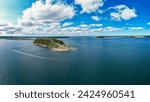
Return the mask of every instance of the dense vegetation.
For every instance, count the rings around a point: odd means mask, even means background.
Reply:
[[[50,47],[57,48],[62,45],[66,45],[65,44],[63,41],[55,39],[56,38],[37,38],[39,39],[35,39],[34,43],[40,45],[44,45]]]

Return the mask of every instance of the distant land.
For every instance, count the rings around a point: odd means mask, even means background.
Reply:
[[[136,35],[138,36],[96,36],[96,38],[150,38],[150,36]]]
[[[51,37],[45,36],[0,36],[0,39],[15,40],[35,40],[37,38],[70,38],[68,37],[63,37],[55,36]]]
[[[60,38],[70,38],[70,36],[0,36],[0,39],[14,40],[35,40],[37,38],[57,38],[55,39]],[[94,36],[97,38],[150,38],[150,36],[149,36],[145,35],[147,36],[142,35],[130,36],[106,36],[100,35],[102,36]],[[83,37],[90,37],[88,36],[80,36]]]

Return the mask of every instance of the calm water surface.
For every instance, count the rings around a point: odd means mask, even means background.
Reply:
[[[150,84],[150,39],[147,38],[141,39],[115,38],[111,39],[100,39],[93,37],[73,37],[69,38],[62,39],[67,43],[79,49],[72,52],[62,53],[54,52],[49,49],[33,45],[31,41],[25,40],[27,41],[11,40],[0,40],[0,84],[14,84],[16,85],[21,84],[29,85],[34,84],[63,85],[71,85],[73,84],[78,85],[82,84],[86,85],[90,85],[95,84],[102,85],[106,84],[110,85],[114,84],[116,85],[125,84],[129,85],[136,84]]]

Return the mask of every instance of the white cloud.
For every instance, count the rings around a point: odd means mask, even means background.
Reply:
[[[8,26],[8,24],[6,23],[0,23],[0,27]]]
[[[96,21],[99,21],[101,19],[97,16],[92,16],[91,18]]]
[[[103,32],[104,29],[103,28],[100,28],[96,29],[92,29],[91,31],[92,33],[97,32]]]
[[[98,13],[102,14],[102,13],[106,12],[102,10],[98,10]]]
[[[103,26],[103,24],[90,24],[91,27],[99,27]]]
[[[79,25],[80,28],[87,28],[96,27],[100,27],[104,25],[102,24],[83,24],[85,23]]]
[[[129,27],[130,30],[143,30],[145,28],[141,27]]]
[[[135,9],[131,9],[125,5],[119,5],[117,6],[108,8],[110,9],[114,9],[115,11],[110,13],[111,18],[114,20],[118,21],[125,20],[129,20],[133,18],[137,17],[136,10]]]
[[[86,24],[80,24],[79,27],[86,28],[88,28],[90,26]]]
[[[11,25],[7,26],[0,27],[0,33],[2,33],[4,35],[20,35],[18,34],[23,35],[41,35],[45,36],[48,35],[54,36],[65,35],[71,36],[72,35],[86,35],[97,34],[105,32],[110,32],[111,30],[111,32],[119,30],[123,30],[121,28],[109,27],[101,27],[104,25],[100,24],[89,24],[81,23],[80,25],[76,26],[64,26],[62,27],[60,23],[50,23],[50,24],[42,26],[41,25],[39,26],[34,26],[26,27],[22,26],[20,27]],[[71,25],[71,22],[68,22],[68,24],[70,23]],[[67,25],[67,22],[66,23]]]
[[[76,34],[76,35],[79,34],[80,36],[80,34],[84,35],[83,34],[87,35],[85,34],[93,34],[103,32],[105,28],[100,27],[103,25],[101,24],[89,24],[81,23],[80,25],[76,26],[67,27],[61,28],[60,29],[59,33],[62,34],[73,34],[71,35]]]
[[[65,27],[70,26],[74,23],[70,22],[65,22],[62,26]]]
[[[65,19],[70,19],[74,17],[75,16],[75,12],[74,7],[70,6],[66,4],[60,3],[62,2],[50,3],[53,1],[49,0],[45,0],[47,1],[45,3],[41,2],[42,0],[40,1],[36,1],[31,7],[27,9],[23,12],[23,16],[18,19],[18,26],[14,26],[10,24],[4,23],[0,23],[0,33],[5,34],[11,34],[36,35],[72,35],[70,34],[75,35],[80,34],[84,35],[89,34],[89,35],[94,34],[92,35],[96,34],[108,32],[118,31],[123,30],[136,30],[145,29],[142,27],[131,27],[121,28],[113,27],[107,26],[109,27],[104,27],[103,24],[89,24],[89,22],[84,22],[78,25],[73,26],[73,22],[68,22],[70,21]],[[117,6],[109,8],[110,11],[111,9],[111,14],[112,19],[119,21],[124,20],[128,20],[132,18],[137,17],[135,10],[136,9],[131,9],[128,7],[124,5],[120,5],[118,6]],[[82,9],[81,13],[86,12],[86,13],[90,13],[96,11],[98,11],[100,13],[106,12],[104,11],[99,10],[99,6],[100,8],[103,4],[103,1],[105,0],[76,0],[76,4],[80,4],[82,8]],[[90,17],[96,21],[98,21],[102,18],[97,16],[95,16]],[[64,19],[67,22],[63,23],[62,25],[62,21],[64,22]],[[150,22],[146,24],[150,25]]]
[[[150,25],[150,22],[148,22],[147,25]]]
[[[99,9],[99,7],[103,6],[104,2],[104,0],[75,0],[75,3],[81,5],[82,9],[83,10],[79,13],[85,13],[83,12],[89,13],[94,12]]]
[[[47,2],[51,2],[50,1],[46,1],[47,3],[45,4],[40,1],[35,1],[37,2],[33,3],[31,8],[29,8],[24,11],[23,10],[23,15],[18,21],[19,24],[23,26],[28,26],[39,25],[43,25],[43,23],[46,24],[44,23],[58,22],[62,21],[66,19],[72,19],[75,14],[75,12],[74,7],[70,6],[66,4],[59,3],[53,4]]]
[[[50,4],[51,2],[51,0],[46,0],[46,4]]]
[[[15,34],[19,33],[22,29],[21,27],[15,26],[11,24],[3,23],[1,23],[0,26],[0,30],[1,34]]]
[[[104,31],[106,31],[110,32],[123,30],[123,28],[119,28],[113,27],[107,26],[109,27],[104,28]]]

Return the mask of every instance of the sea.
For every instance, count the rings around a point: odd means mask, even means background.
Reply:
[[[71,37],[67,38],[58,38],[63,41],[67,44],[77,49],[78,50],[67,52],[62,53],[58,52],[55,52],[48,48],[37,46],[33,44],[33,40],[7,40],[1,39],[0,42],[0,84],[3,85],[150,85],[150,38],[107,38],[85,37]]]

